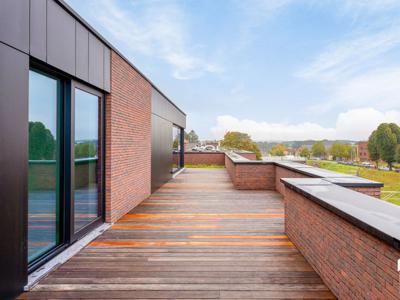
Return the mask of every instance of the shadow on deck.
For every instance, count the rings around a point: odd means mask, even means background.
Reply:
[[[145,201],[122,218],[107,231],[79,253],[43,280],[30,292],[21,295],[20,299],[153,299],[283,299],[335,299],[333,295],[285,234],[282,196],[275,191],[243,191],[235,190],[225,169],[186,169],[183,173],[163,186]]]

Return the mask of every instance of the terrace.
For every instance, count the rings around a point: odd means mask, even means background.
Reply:
[[[399,276],[396,265],[400,255],[400,207],[377,200],[380,184],[353,176],[346,176],[294,163],[253,161],[231,152],[225,155],[225,169],[186,169],[172,180],[164,185],[71,259],[41,281],[29,292],[21,295],[19,299],[256,299],[284,298],[289,299],[331,299],[340,298],[399,299]]]

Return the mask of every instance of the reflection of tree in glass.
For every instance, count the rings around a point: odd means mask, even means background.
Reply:
[[[75,145],[75,158],[85,158],[96,157],[96,151],[97,153],[96,144],[88,142],[85,143],[80,143]]]
[[[180,141],[180,135],[177,135],[174,140],[173,143],[173,148],[174,150],[178,150],[179,145]]]
[[[56,142],[50,130],[46,128],[42,122],[33,122],[29,121],[29,160],[51,160],[55,159]]]

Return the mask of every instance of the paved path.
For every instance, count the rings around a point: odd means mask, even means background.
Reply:
[[[139,206],[126,215],[111,228],[78,254],[45,279],[30,292],[22,295],[21,299],[290,299],[333,299],[334,297],[303,257],[288,239],[284,231],[283,203],[280,194],[270,191],[238,191],[234,189],[225,169],[187,169],[176,178],[163,186]]]

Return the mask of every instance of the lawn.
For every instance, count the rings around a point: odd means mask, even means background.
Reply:
[[[225,166],[223,165],[215,165],[199,164],[195,165],[185,164],[185,168],[225,168]]]
[[[385,171],[360,167],[344,165],[329,161],[319,161],[309,160],[306,164],[329,170],[334,171],[341,173],[349,174],[376,181],[384,183],[384,187],[382,188],[382,192],[381,199],[395,204],[400,205],[400,173],[395,172],[391,171]]]

